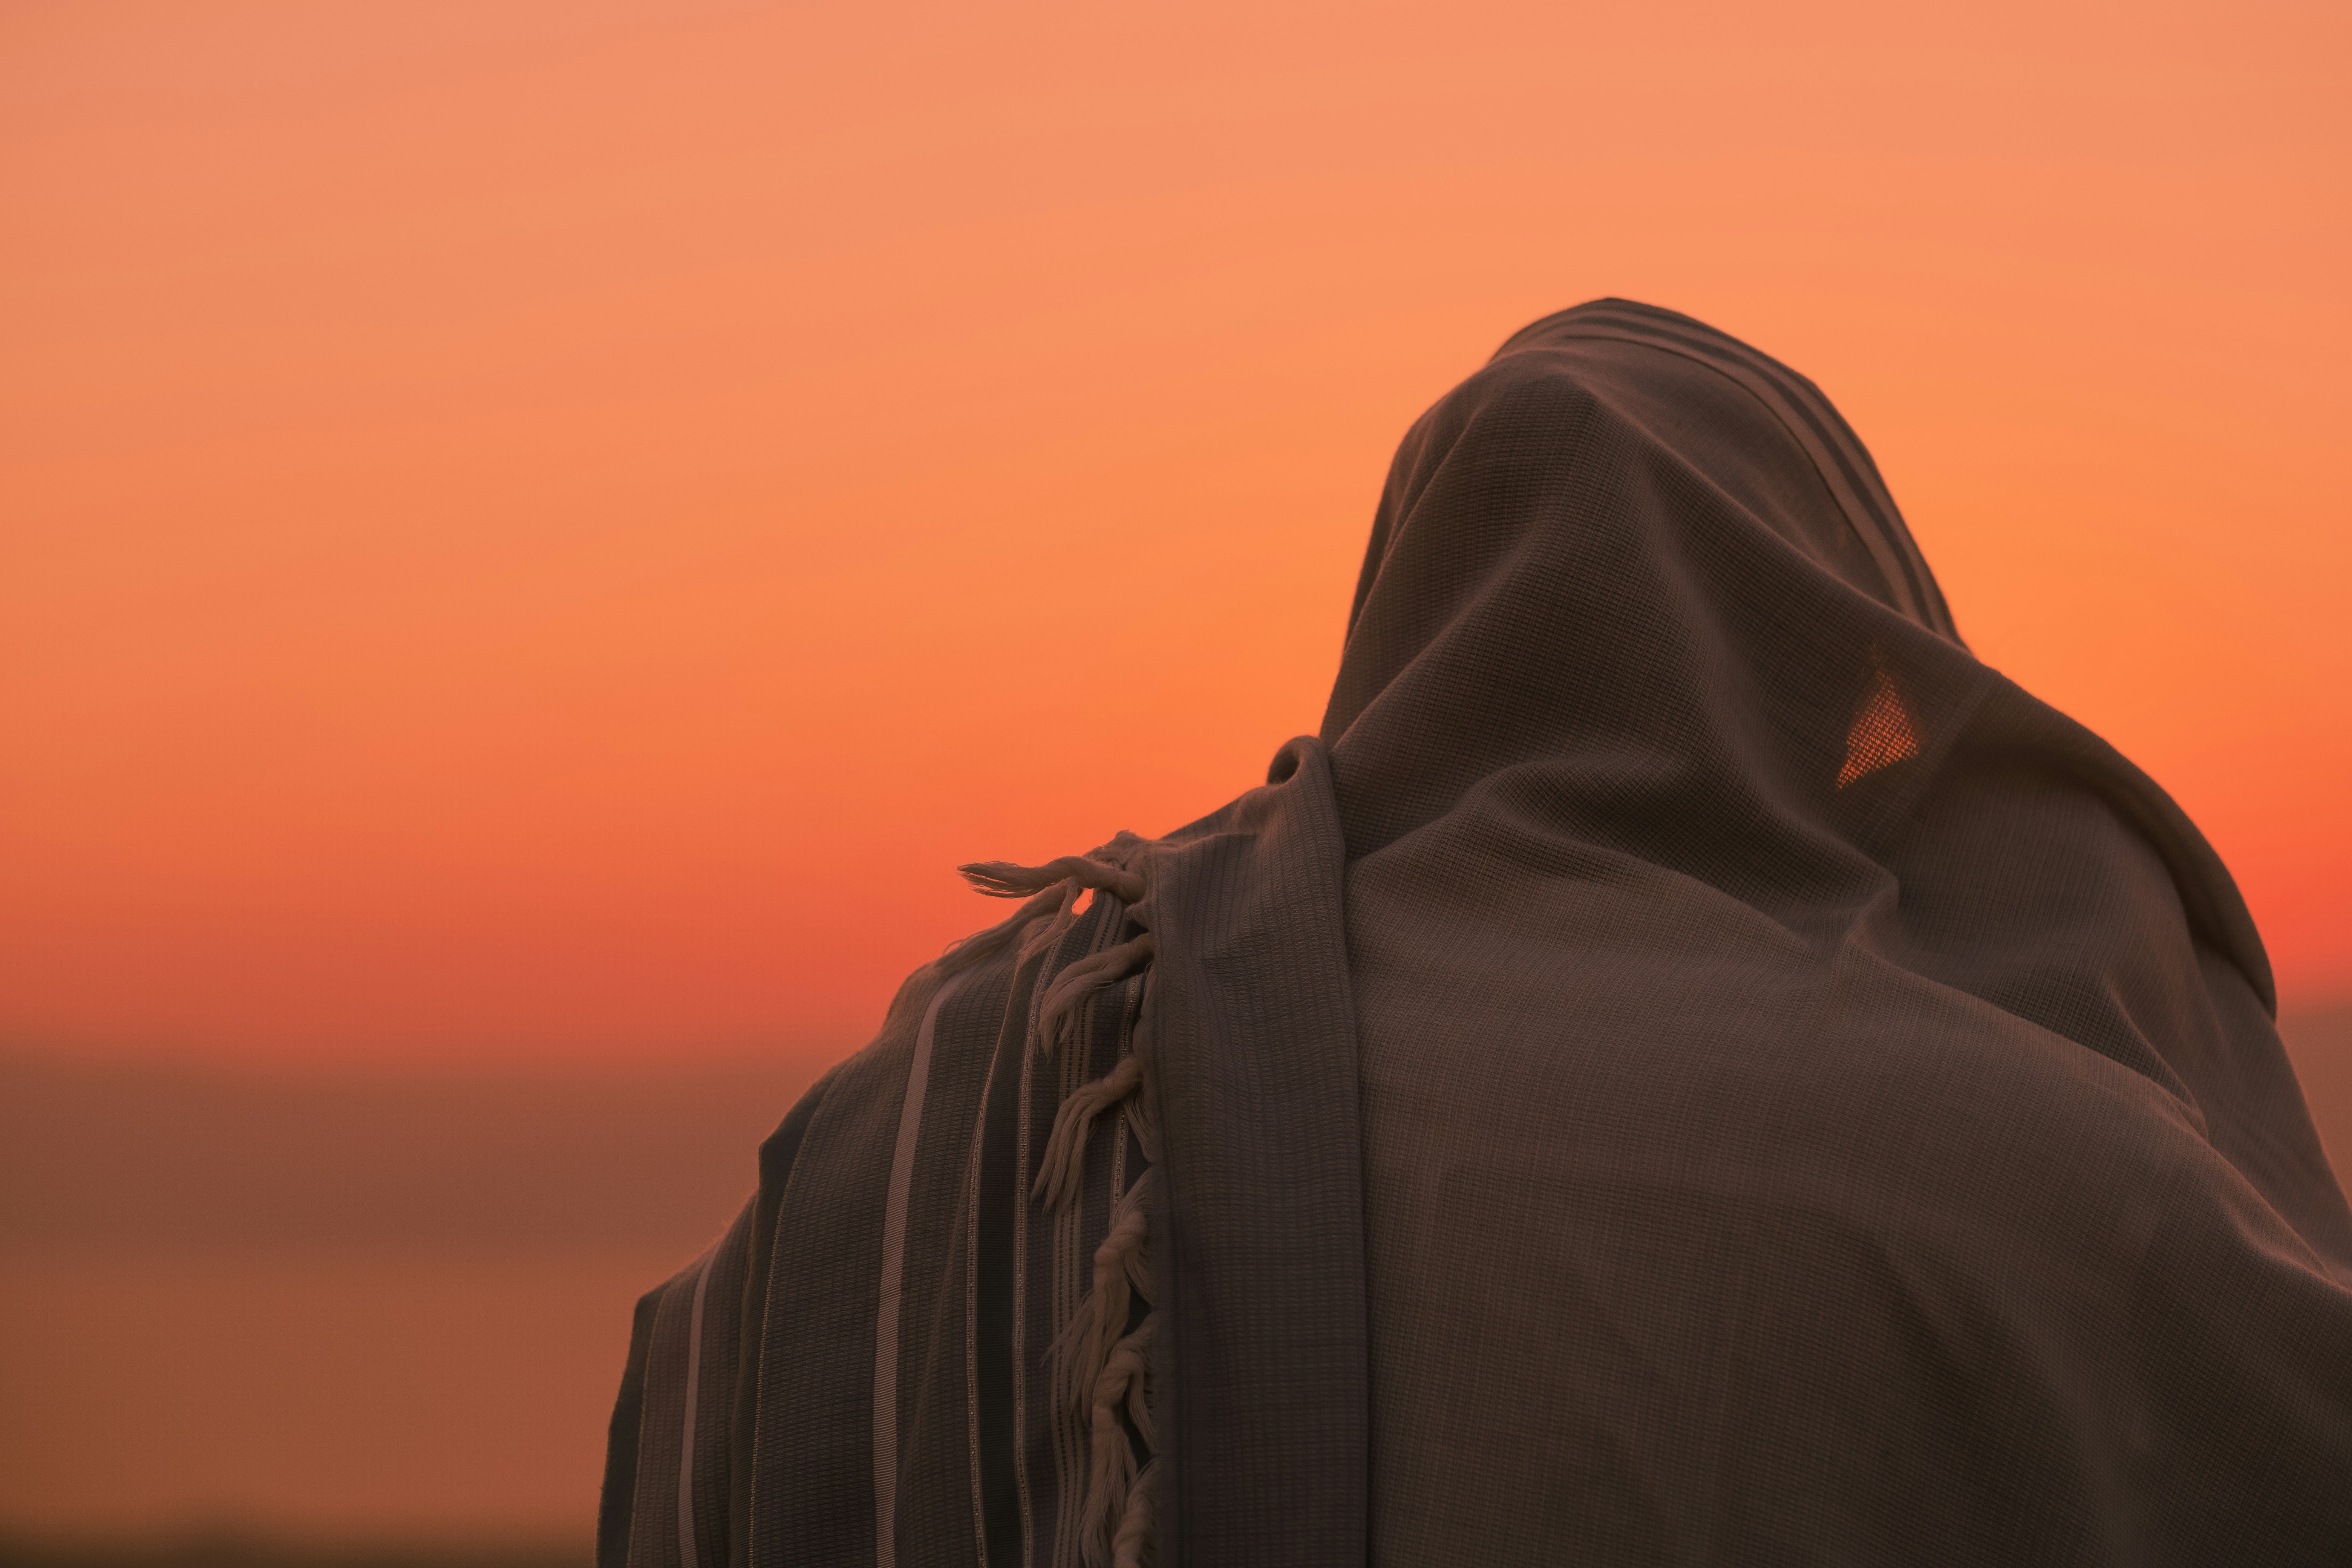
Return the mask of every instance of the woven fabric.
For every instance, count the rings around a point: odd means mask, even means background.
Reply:
[[[1369,1415],[1362,1163],[1356,1037],[1341,912],[1342,845],[1324,749],[1302,739],[1276,757],[1272,782],[1157,847],[1150,863],[1151,893],[1139,911],[1160,936],[1155,1025],[1169,1180],[1154,1231],[1154,1258],[1173,1318],[1161,1340],[1158,1396],[1171,1429],[1163,1561],[1312,1568],[1363,1562]]]
[[[2352,1563],[2352,1222],[2276,1037],[2268,963],[2228,873],[2173,802],[2111,748],[1974,659],[1867,451],[1816,387],[1773,360],[1686,317],[1608,300],[1531,325],[1412,427],[1383,490],[1323,732],[1284,746],[1265,785],[1160,842],[1097,852],[1091,909],[1045,901],[908,982],[875,1044],[829,1074],[761,1151],[760,1191],[715,1252],[641,1302],[608,1464],[599,1568],[928,1563],[1065,1568],[1149,1545],[1162,1564]],[[1149,1285],[1107,1329],[1150,1349],[1149,1409],[1056,1389],[1055,1366],[1118,1269],[1118,1213],[1148,1194]],[[1038,1196],[1048,1140],[1119,1070],[1146,1087],[1080,1131],[1066,1205]],[[1076,862],[982,871],[1008,895],[1044,887]],[[1045,999],[1097,970],[1107,981],[1062,1025]]]
[[[2178,808],[2113,751],[1969,656],[1861,447],[1809,383],[1686,318],[1607,300],[1531,327],[1415,426],[1391,470],[1325,731],[1348,854],[1346,920],[1361,1057],[1370,1359],[1372,1562],[2310,1563],[2352,1561],[2352,1229],[2270,1022],[2269,969],[2233,886]]]
[[[1032,1196],[1047,1136],[1063,1100],[1131,1049],[1141,989],[1118,984],[1085,1008],[1075,1037],[1044,1047],[1037,999],[1056,973],[1134,929],[1124,906],[1104,898],[1043,952],[1007,952],[952,974],[932,965],[908,981],[877,1039],[813,1089],[761,1152],[759,1190],[719,1244],[640,1303],[629,1369],[613,1424],[599,1539],[599,1568],[771,1568],[779,1564],[1006,1563],[1072,1568],[1082,1560],[1073,1524],[1083,1501],[1088,1436],[1082,1413],[1055,1396],[1050,1350],[1073,1319],[1115,1197],[1149,1168],[1115,1111],[1086,1149],[1077,1203],[1050,1213]],[[912,1133],[898,1227],[887,1225],[901,1125]],[[895,1335],[882,1331],[886,1258],[897,1249]],[[877,1359],[896,1339],[891,1377],[877,1379]],[[920,1076],[912,1071],[929,1015],[929,1054]],[[877,1413],[877,1387],[893,1389],[893,1409]]]

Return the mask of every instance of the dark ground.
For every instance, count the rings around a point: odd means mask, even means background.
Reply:
[[[587,1568],[593,1555],[587,1542],[495,1547],[420,1544],[373,1546],[305,1545],[236,1532],[207,1532],[142,1542],[105,1542],[50,1541],[0,1535],[0,1568]]]

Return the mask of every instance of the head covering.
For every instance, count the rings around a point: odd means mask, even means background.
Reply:
[[[1319,1563],[1452,1561],[2048,1563],[2352,1561],[2352,1224],[2278,1044],[2263,952],[2227,873],[2178,807],[2113,750],[1971,658],[1867,452],[1810,382],[1687,317],[1605,300],[1536,322],[1414,425],[1383,490],[1323,732],[1284,746],[1265,786],[1161,840],[1121,839],[1047,868],[971,868],[984,889],[1031,901],[909,981],[877,1043],[830,1074],[763,1150],[761,1192],[726,1242],[644,1303],[606,1487],[604,1567],[820,1562]]]
[[[2158,1561],[2314,1560],[2341,1553],[2352,1514],[2328,1486],[2352,1436],[2351,1226],[2272,1026],[2269,965],[2228,874],[2177,806],[2111,748],[1971,658],[1862,447],[1809,382],[1686,317],[1605,300],[1536,323],[1414,426],[1391,470],[1324,732],[1348,860],[1345,920],[1362,1074],[1375,1556],[1626,1561]]]

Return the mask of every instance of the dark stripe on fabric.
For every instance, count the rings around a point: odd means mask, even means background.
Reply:
[[[619,1394],[608,1430],[606,1466],[601,1490],[595,1553],[596,1568],[625,1568],[634,1512],[643,1410],[645,1376],[652,1328],[661,1292],[657,1289],[640,1298],[633,1310],[631,1341]]]
[[[1933,606],[1936,618],[1930,623],[1953,640],[1965,645],[1937,577],[1909,529],[1868,448],[1843,420],[1829,399],[1807,379],[1796,377],[1811,389],[1825,418],[1848,437],[1851,457],[1869,481],[1868,494],[1883,500],[1889,510],[1895,531],[1905,544],[1906,562],[1917,574],[1924,599]]]
[[[732,1549],[729,1493],[732,1470],[731,1440],[734,1428],[744,1280],[756,1200],[747,1201],[713,1252],[708,1272],[706,1298],[699,1310],[701,1331],[699,1367],[694,1381],[696,1413],[691,1428],[693,1460],[689,1478],[691,1539],[696,1562],[709,1568],[719,1568],[730,1561]]]
[[[1723,354],[1706,352],[1708,347],[1630,323],[1617,326],[1579,320],[1564,323],[1551,335],[1562,339],[1592,338],[1627,342],[1674,353],[1718,372],[1750,392],[1777,418],[1806,453],[1856,534],[1876,563],[1900,610],[1925,626],[1928,616],[1916,593],[1914,574],[1904,565],[1901,555],[1856,494],[1845,466],[1838,461],[1811,422],[1805,418],[1790,398],[1750,364]]]
[[[1886,541],[1923,623],[1948,636],[1953,633],[1949,614],[1878,472],[1856,437],[1811,382],[1767,356],[1729,340],[1717,340],[1717,350],[1778,387],[1842,471],[1849,490],[1871,515],[1881,537]]]
[[[1949,610],[1865,447],[1811,380],[1754,349],[1689,319],[1643,309],[1637,325],[1660,336],[1743,366],[1778,388],[1842,471],[1851,495],[1867,510],[1903,575],[1918,618],[1931,628],[1958,641]],[[1612,312],[1595,311],[1593,320],[1612,319]]]
[[[689,1315],[682,1419],[680,1423],[680,1455],[677,1489],[678,1538],[677,1557],[683,1568],[698,1568],[694,1500],[696,1425],[703,1361],[703,1338],[707,1289],[719,1249],[714,1248],[696,1272]]]
[[[1018,1158],[1020,1092],[1027,1038],[1028,994],[1016,985],[1005,1009],[987,1089],[977,1179],[974,1230],[973,1423],[982,1499],[985,1562],[992,1568],[1022,1568],[1022,1510],[1015,1460],[1013,1310],[1016,1210],[1023,1202]]]
[[[1891,538],[1900,521],[1874,468],[1842,420],[1830,412],[1826,399],[1809,380],[1747,345],[1720,335],[1702,324],[1674,316],[1654,319],[1646,314],[1597,310],[1571,313],[1573,322],[1618,326],[1744,369],[1769,383],[1798,413],[1841,468],[1853,493]]]
[[[940,1011],[963,978],[959,976],[943,983],[924,1012],[906,1079],[889,1174],[882,1239],[883,1249],[875,1332],[873,1419],[874,1490],[876,1508],[876,1560],[877,1568],[895,1568],[898,1449],[899,1320],[905,1257],[907,1206],[929,1081],[933,1044]]]
[[[1714,370],[1740,385],[1773,414],[1808,456],[1905,614],[1957,642],[1951,616],[1866,452],[1811,384],[1773,360],[1688,318],[1625,301],[1594,301],[1544,319],[1513,336],[1498,353],[1531,345],[1543,339],[1592,338],[1627,342],[1678,354]]]
[[[740,1337],[728,1451],[729,1568],[748,1568],[751,1561],[751,1509],[769,1285],[784,1198],[805,1134],[842,1068],[837,1064],[804,1094],[759,1151],[759,1189],[748,1217],[749,1253],[744,1264],[739,1332]]]
[[[1041,1554],[1038,1538],[1041,1519],[1048,1542],[1051,1537],[1051,1465],[1038,1466],[1036,1452],[1038,1382],[1045,1373],[1036,1274],[1031,1260],[1040,1219],[1027,1195],[1037,1150],[1046,1134],[1037,1123],[1035,1101],[1046,1073],[1040,1073],[1037,1046],[1037,1009],[1058,960],[1059,947],[1041,956],[1028,999],[1020,1062],[1020,1091],[1016,1123],[1010,1328],[1013,1373],[1013,1447],[1021,1531],[1020,1563],[1028,1566],[1051,1562],[1050,1550]]]
[[[899,1398],[901,1442],[898,1535],[902,1563],[919,1556],[926,1568],[979,1568],[982,1534],[973,1443],[971,1226],[970,1219],[982,1110],[1014,966],[1008,953],[971,972],[937,1021],[923,1129],[912,1173],[906,1224]]]
[[[1035,1100],[1038,1092],[1037,1010],[1057,961],[1058,948],[1039,957],[1024,1014],[1015,1144],[1011,1332],[1013,1379],[1013,1440],[1015,1482],[1021,1528],[1021,1563],[1051,1563],[1050,1555],[1040,1555],[1037,1535],[1039,1520],[1045,1519],[1050,1540],[1050,1463],[1041,1471],[1034,1458],[1036,1384],[1045,1372],[1040,1353],[1045,1342],[1038,1337],[1037,1295],[1031,1258],[1037,1217],[1027,1194],[1036,1152],[1047,1132],[1036,1124]]]
[[[751,1563],[757,1568],[827,1564],[867,1568],[873,1554],[872,1438],[872,1354],[880,1236],[888,1171],[885,1152],[895,1133],[900,1097],[919,1014],[894,1021],[887,1035],[840,1066],[801,1140],[779,1211],[761,1341],[760,1411],[751,1475]]]
[[[803,1139],[779,1219],[761,1345],[761,1415],[752,1464],[751,1559],[756,1568],[871,1564],[874,1550],[872,1365],[887,1163],[919,1014],[844,1065]]]
[[[677,1274],[661,1289],[648,1339],[635,1497],[626,1560],[631,1568],[676,1568],[680,1561],[679,1523],[685,1513],[680,1496],[681,1458],[691,1386],[688,1373],[692,1305],[704,1258]]]

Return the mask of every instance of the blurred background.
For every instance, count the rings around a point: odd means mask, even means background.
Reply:
[[[1701,315],[1812,375],[1870,442],[1979,655],[2109,737],[2183,801],[2237,873],[2276,961],[2288,1040],[2340,1170],[2352,1159],[2352,656],[2347,358],[2352,352],[2352,10],[2323,4],[1874,5],[849,5],[693,0],[18,0],[0,12],[0,1547],[7,1561],[583,1563],[633,1299],[698,1252],[750,1186],[753,1146],[823,1067],[860,1044],[901,974],[987,916],[950,871],[962,858],[1039,858],[1183,823],[1255,783],[1282,739],[1316,727],[1388,453],[1415,415],[1529,318],[1612,292]]]

